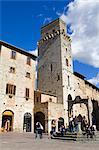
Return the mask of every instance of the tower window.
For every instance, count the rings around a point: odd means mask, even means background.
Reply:
[[[25,97],[28,98],[29,98],[29,88],[26,88]]]
[[[66,61],[66,66],[69,66],[69,63],[67,58]]]
[[[15,85],[7,84],[6,87],[6,94],[8,94],[15,95],[16,91],[16,86]]]
[[[57,77],[57,81],[60,80],[60,76],[58,74]]]
[[[30,78],[30,73],[28,72],[26,72],[26,77],[29,78]]]
[[[27,64],[30,65],[31,65],[31,58],[29,57],[27,57]]]
[[[70,86],[70,79],[68,75],[68,86]]]
[[[51,73],[53,69],[52,63],[51,66]]]
[[[67,53],[67,49],[66,47],[66,51]]]
[[[12,59],[16,59],[16,52],[15,51],[11,51],[11,57]]]

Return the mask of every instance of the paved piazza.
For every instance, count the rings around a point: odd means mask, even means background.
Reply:
[[[44,134],[43,139],[35,139],[35,138],[34,134],[30,133],[3,133],[1,134],[0,135],[0,150],[99,150],[99,141],[91,142],[93,141],[89,142],[73,142],[69,141],[53,140],[49,138],[47,138],[49,137],[45,135]]]

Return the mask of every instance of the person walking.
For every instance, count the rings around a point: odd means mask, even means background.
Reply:
[[[35,133],[36,131],[35,138],[39,137],[37,136],[39,135],[40,140],[42,137],[43,126],[42,126],[40,122],[37,122],[36,124],[36,128]]]
[[[74,118],[70,117],[69,125],[69,129],[72,134],[73,131],[73,119]]]

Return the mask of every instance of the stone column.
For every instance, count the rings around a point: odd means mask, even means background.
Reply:
[[[81,126],[81,122],[78,122],[78,133],[82,133]]]
[[[88,99],[88,105],[89,113],[89,117],[90,127],[92,124],[92,115],[93,107],[91,99]]]
[[[49,131],[48,126],[48,119],[46,119],[45,122],[45,133],[49,132],[48,129]]]
[[[51,128],[51,119],[49,119],[48,122],[48,134],[50,134]]]
[[[58,132],[58,118],[56,121],[56,132]]]

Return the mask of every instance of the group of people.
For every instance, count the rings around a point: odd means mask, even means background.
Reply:
[[[75,116],[74,118],[71,117],[69,121],[69,125],[67,125],[67,123],[65,127],[63,124],[59,127],[59,129],[61,136],[62,136],[68,132],[74,133],[75,131],[76,133],[79,132],[80,129],[84,135],[87,135],[87,139],[89,137],[93,138],[94,135],[95,137],[95,133],[96,129],[95,125],[89,126],[89,125],[86,118],[85,117],[85,116],[78,118],[80,117]],[[36,127],[35,134],[36,132],[35,137],[36,139],[39,134],[39,138],[42,138],[43,127],[40,122],[38,122],[36,123]],[[55,132],[56,134],[56,123],[53,121],[52,123],[51,130],[50,134],[53,135]],[[79,125],[80,123],[80,127]]]
[[[80,118],[75,116],[75,118],[70,118],[69,125],[68,127],[66,124],[66,128],[63,124],[60,128],[60,130],[62,137],[67,131],[72,133],[75,132],[77,132],[75,133],[79,132],[79,127],[78,126],[80,122],[80,129],[85,136],[86,134],[88,139],[90,137],[91,138],[95,137],[96,127],[97,126],[93,125],[90,126],[87,121],[84,115],[82,118]]]
[[[75,116],[73,119],[72,116],[69,120],[69,125],[65,124],[67,125],[65,126],[62,124],[59,129],[59,131],[61,135],[62,136],[66,134],[68,132],[75,133],[79,133],[77,132],[83,131],[81,132],[85,135],[87,135],[87,139],[89,137],[94,138],[92,137],[96,135],[95,134],[96,129],[95,125],[89,126],[89,125],[86,118],[84,117],[86,116],[80,117]],[[51,134],[55,133],[56,131],[56,127],[54,123],[52,125],[52,129],[50,133]]]
[[[96,132],[95,134],[96,130],[96,126],[94,125],[90,126],[88,125],[87,124],[86,129],[84,134],[86,134],[88,139],[90,137],[91,138],[96,137]]]

